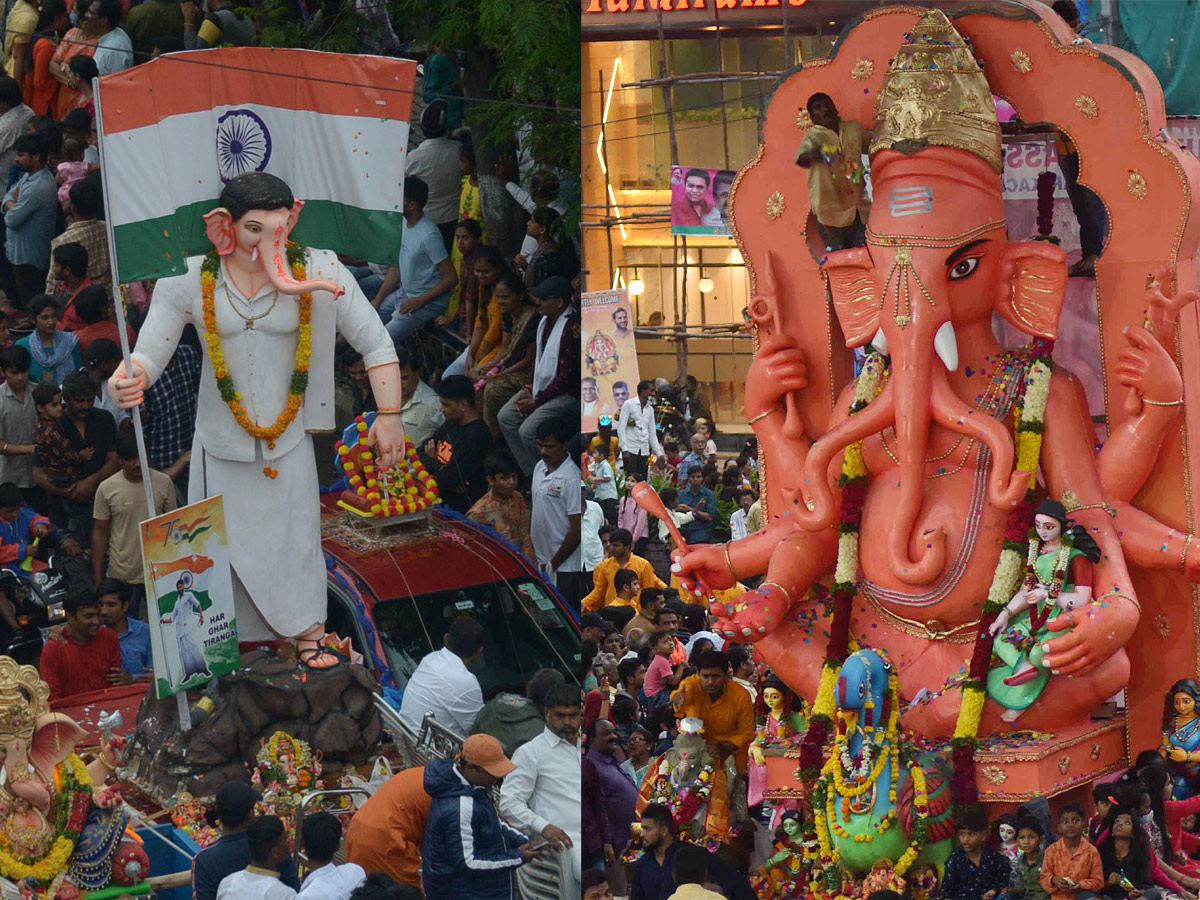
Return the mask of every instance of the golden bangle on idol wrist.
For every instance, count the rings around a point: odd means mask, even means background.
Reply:
[[[731,559],[729,547],[730,546],[729,542],[724,544],[724,554],[728,569],[735,582],[737,581],[737,576]]]
[[[772,414],[777,411],[778,407],[777,405],[760,413],[748,419],[748,424],[752,425]]]

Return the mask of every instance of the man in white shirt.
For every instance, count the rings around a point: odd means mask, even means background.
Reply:
[[[605,524],[603,511],[599,504],[593,500],[588,500],[584,494],[581,530],[581,558],[582,570],[586,573],[590,573],[604,560],[604,547],[598,530]],[[581,490],[586,491],[585,486],[581,485]],[[589,593],[592,588],[588,587]]]
[[[458,162],[462,144],[446,136],[448,105],[445,100],[439,99],[431,102],[422,113],[420,123],[426,138],[408,155],[404,174],[422,179],[429,187],[429,197],[423,212],[438,226],[449,253],[457,221],[462,177]]]
[[[309,872],[297,897],[303,900],[347,900],[354,889],[365,880],[366,874],[362,867],[353,863],[339,865],[333,864],[333,858],[340,845],[342,837],[341,824],[333,814],[322,811],[304,817],[301,829],[304,850],[309,866]]]
[[[618,421],[618,438],[623,457],[624,469],[627,475],[636,475],[638,480],[646,480],[649,455],[660,455],[663,451],[656,432],[655,407],[648,402],[653,389],[653,382],[644,379],[637,384],[637,398],[631,398],[622,405]]]
[[[581,861],[582,857],[580,792],[581,786],[579,737],[582,718],[582,709],[578,687],[563,684],[548,691],[543,702],[543,713],[547,726],[540,735],[518,748],[511,759],[516,769],[504,779],[500,795],[500,812],[508,824],[533,836],[539,835],[561,851],[558,856],[564,897],[580,896]]]
[[[419,730],[426,712],[431,712],[438,721],[463,736],[470,735],[476,718],[483,705],[482,691],[478,679],[467,667],[483,652],[483,627],[476,619],[464,615],[454,619],[444,637],[444,648],[427,654],[421,661],[405,688],[399,713],[402,720],[415,732]]]
[[[253,818],[247,827],[247,843],[251,858],[251,864],[245,869],[226,876],[219,885],[215,900],[289,900],[297,896],[297,891],[279,881],[279,866],[291,857],[287,836],[282,820],[276,816],[270,815]]]
[[[534,468],[531,487],[532,506],[531,521],[531,536],[540,570],[545,578],[555,584],[569,601],[578,601],[581,597],[582,574],[581,561],[581,471],[567,453],[567,443],[571,435],[569,425],[555,417],[541,423],[537,432],[537,446],[541,459]]]
[[[421,447],[445,421],[438,396],[432,387],[421,380],[419,368],[405,347],[398,347],[396,353],[400,370],[402,401],[400,417],[406,432],[415,447]]]
[[[738,498],[739,508],[732,513],[730,521],[731,540],[738,540],[748,536],[747,519],[749,511],[755,500],[753,490],[743,489]]]

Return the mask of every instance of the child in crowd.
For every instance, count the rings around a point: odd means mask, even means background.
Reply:
[[[95,448],[89,447],[76,452],[58,425],[64,411],[61,387],[57,385],[43,382],[33,386],[33,396],[37,417],[34,426],[35,457],[38,466],[44,470],[51,486],[50,493],[64,494],[71,484],[78,480],[79,467],[93,457]]]
[[[1111,782],[1104,783],[1094,783],[1092,787],[1092,795],[1095,813],[1088,821],[1087,835],[1090,842],[1097,844],[1102,830],[1112,808],[1116,805],[1118,792],[1117,785]]]
[[[1058,820],[1060,840],[1049,846],[1044,852],[1040,882],[1043,889],[1049,893],[1051,900],[1076,900],[1077,896],[1100,891],[1105,885],[1104,869],[1098,850],[1084,836],[1085,820],[1082,808],[1078,804],[1068,802],[1061,807]]]
[[[1105,883],[1100,896],[1121,900],[1132,897],[1137,899],[1158,900],[1163,892],[1151,885],[1152,875],[1151,852],[1145,832],[1136,824],[1134,811],[1124,807],[1116,807],[1109,812],[1104,838],[1098,848],[1103,868]]]
[[[467,517],[500,533],[531,560],[536,559],[530,531],[530,514],[522,494],[516,490],[519,472],[517,464],[506,450],[494,450],[485,457],[484,468],[489,491],[468,510]]]
[[[607,525],[600,526],[598,531],[604,553],[605,558],[611,557],[612,553],[609,539],[612,533],[617,530],[617,526]]]
[[[596,444],[591,449],[590,480],[592,484],[596,501],[602,508],[606,522],[612,525],[616,525],[618,510],[618,494],[614,469],[608,458],[608,454],[604,445]]]
[[[1044,851],[1042,847],[1043,829],[1037,819],[1030,816],[1018,818],[1016,825],[1017,843],[1020,853],[1012,862],[1012,873],[1008,895],[1026,900],[1048,900],[1049,895],[1040,882]]]
[[[69,192],[71,186],[85,177],[88,173],[88,163],[84,160],[85,142],[75,137],[70,137],[63,140],[62,148],[65,161],[58,164],[56,171],[56,181],[58,185],[58,199],[65,213],[69,212],[70,205]]]
[[[675,651],[676,639],[672,631],[656,631],[652,639],[651,648],[653,656],[647,669],[643,688],[647,701],[647,708],[653,711],[668,705],[670,692],[677,687],[682,678],[685,669],[683,665],[672,665],[671,658]]]
[[[947,860],[939,896],[948,900],[994,900],[1008,888],[1011,876],[1011,868],[1007,859],[1001,854],[987,845],[989,825],[986,815],[980,807],[971,807],[959,818],[957,834],[959,846]]]
[[[0,566],[22,575],[22,564],[32,552],[31,545],[38,539],[51,533],[52,527],[49,519],[23,504],[20,490],[11,481],[0,485]]]
[[[618,569],[612,578],[616,592],[618,603],[612,605],[621,605],[637,609],[638,605],[636,599],[639,595],[641,589],[638,574],[630,569]]]
[[[752,490],[746,488],[737,494],[739,508],[731,514],[730,519],[731,540],[738,540],[748,536],[747,519],[750,509],[757,498]]]
[[[601,445],[607,449],[607,458],[614,468],[619,457],[619,440],[612,427],[612,418],[607,415],[601,415],[598,420],[597,433],[590,441],[589,450]]]
[[[672,482],[677,472],[679,458],[677,450],[674,455],[675,461],[672,465],[671,454],[664,440],[664,451],[655,456],[649,467],[650,476]]]
[[[666,509],[671,516],[676,526],[681,527],[690,523],[694,520],[694,515],[689,507],[679,504],[678,499],[678,491],[673,488],[665,488],[660,493],[660,497]],[[674,548],[674,542],[666,523],[659,521],[659,537],[672,551]]]

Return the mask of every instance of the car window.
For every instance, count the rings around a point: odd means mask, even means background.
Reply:
[[[374,617],[398,687],[403,688],[422,657],[433,649],[440,648],[451,621],[462,614],[477,619],[484,627],[484,652],[470,665],[487,700],[501,691],[523,694],[527,680],[540,668],[556,668],[570,680],[578,682],[579,635],[543,585],[532,579],[478,585],[382,602],[374,606]]]

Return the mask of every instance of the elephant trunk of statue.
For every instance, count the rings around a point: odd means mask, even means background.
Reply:
[[[29,759],[27,746],[22,740],[16,740],[9,745],[4,763],[0,768],[0,785],[14,796],[26,801],[41,812],[45,812],[50,808],[51,797],[48,787],[39,780]]]
[[[319,279],[299,281],[295,280],[286,256],[287,228],[281,223],[277,227],[268,248],[268,252],[259,254],[259,261],[272,285],[279,292],[286,295],[297,295],[318,290],[329,291],[336,297],[345,292],[334,282]],[[268,244],[264,239],[263,244]]]

